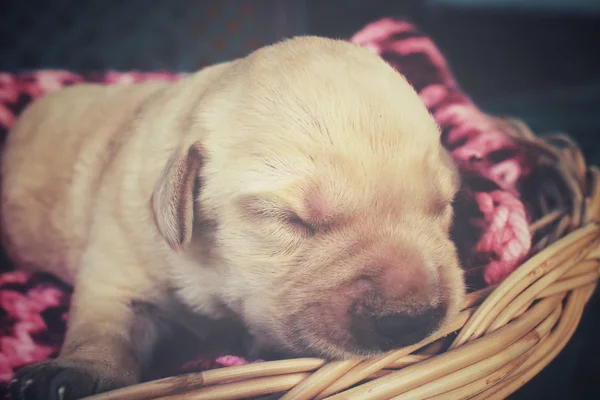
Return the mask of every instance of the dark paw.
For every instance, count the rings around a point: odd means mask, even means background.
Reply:
[[[9,392],[12,400],[74,400],[97,393],[107,391],[122,386],[118,382],[101,376],[91,368],[59,361],[50,361],[26,367],[18,371],[9,386]]]

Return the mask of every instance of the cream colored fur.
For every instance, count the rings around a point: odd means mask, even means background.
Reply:
[[[5,243],[13,258],[24,268],[48,270],[75,286],[67,336],[58,363],[88,369],[103,379],[129,384],[137,382],[158,333],[148,328],[139,339],[139,317],[132,303],[148,303],[170,310],[171,304],[180,304],[199,315],[217,318],[238,315],[262,347],[270,344],[293,353],[341,358],[376,354],[378,349],[359,346],[350,332],[347,309],[365,295],[365,306],[379,314],[408,312],[445,304],[445,323],[457,314],[465,293],[462,274],[449,233],[452,216],[451,204],[458,185],[455,168],[440,142],[438,127],[412,88],[403,77],[370,51],[342,41],[304,36],[261,49],[242,59],[206,68],[175,83],[160,82],[113,86],[82,84],[45,96],[27,109],[9,134],[2,162],[2,214]]]

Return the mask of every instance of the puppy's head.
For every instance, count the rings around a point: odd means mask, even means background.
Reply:
[[[440,144],[438,127],[411,86],[379,57],[366,50],[341,41],[307,37],[289,40],[260,50],[230,66],[209,88],[189,127],[190,137],[198,141],[177,153],[169,163],[155,193],[155,211],[158,228],[171,246],[199,258],[198,263],[215,271],[222,279],[222,287],[214,288],[221,300],[240,315],[250,330],[262,344],[297,354],[333,357],[365,356],[418,342],[437,330],[458,312],[466,291],[455,248],[448,235],[453,214],[452,203],[459,181],[451,159]],[[205,242],[208,230],[212,239],[208,249]]]

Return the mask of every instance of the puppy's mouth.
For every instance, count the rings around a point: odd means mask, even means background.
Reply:
[[[288,320],[286,326],[290,328],[286,333],[277,351],[293,357],[321,357],[332,359],[365,358],[375,356],[388,351],[412,345],[421,342],[429,337],[442,327],[446,318],[446,307],[441,305],[436,307],[426,308],[415,311],[386,314],[366,311],[359,315],[350,315],[344,320],[329,321],[323,308],[312,310],[307,310],[302,314],[297,314]]]

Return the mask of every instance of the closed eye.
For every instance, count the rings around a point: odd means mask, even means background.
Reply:
[[[297,235],[304,237],[309,237],[314,236],[321,227],[302,218],[290,208],[283,206],[277,201],[265,197],[261,197],[254,195],[249,195],[239,199],[238,203],[243,214],[246,218],[251,219],[260,223],[269,221],[277,223],[282,228]],[[270,229],[274,229],[272,224]]]
[[[296,214],[292,212],[288,212],[286,219],[286,223],[295,231],[300,234],[304,236],[314,236],[316,232],[317,227],[305,221]]]

